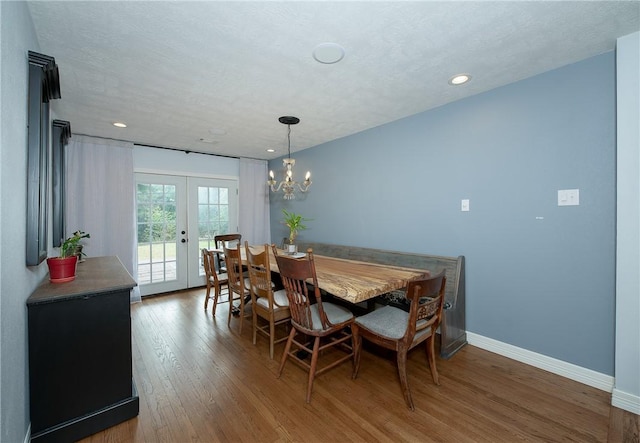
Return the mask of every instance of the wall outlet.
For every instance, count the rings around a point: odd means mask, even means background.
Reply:
[[[461,202],[461,211],[466,212],[468,212],[470,209],[469,203],[469,199],[462,199]]]

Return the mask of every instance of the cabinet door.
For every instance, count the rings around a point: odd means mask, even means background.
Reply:
[[[124,400],[132,396],[131,332],[129,290],[75,298],[29,306],[29,339],[31,416],[32,434],[64,422],[96,411]]]

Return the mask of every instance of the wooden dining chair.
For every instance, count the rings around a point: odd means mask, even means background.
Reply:
[[[216,252],[216,262],[219,272],[227,272],[224,255],[219,251],[222,251],[224,247],[231,248],[241,247],[241,234],[237,233],[233,233],[231,234],[222,234],[214,236],[214,248],[219,252]]]
[[[250,281],[250,289],[252,302],[253,344],[256,345],[257,331],[269,337],[269,348],[270,358],[273,359],[274,353],[274,345],[287,339],[287,335],[276,339],[276,326],[289,323],[291,318],[288,299],[284,289],[276,290],[271,278],[269,248],[268,244],[252,247],[245,241],[246,260]],[[267,324],[259,326],[259,318],[266,320]]]
[[[292,328],[289,334],[278,372],[278,379],[281,375],[286,362],[290,357],[309,371],[306,398],[306,403],[310,402],[313,384],[315,377],[349,359],[354,357],[352,338],[350,327],[354,321],[354,315],[344,307],[322,301],[316,275],[313,253],[309,248],[305,257],[296,259],[289,256],[279,255],[276,246],[272,245],[273,251],[286,292],[289,302]],[[338,349],[348,352],[347,354],[333,360],[320,369],[317,368],[318,358],[320,353],[334,346]],[[311,355],[310,364],[303,355]],[[298,336],[304,337],[305,342],[299,341]],[[307,285],[307,281],[312,282],[312,289]]]
[[[226,273],[218,273],[215,266],[215,253],[205,248],[202,249],[203,266],[205,271],[206,281],[206,294],[204,304],[205,312],[207,309],[209,300],[211,297],[211,290],[213,287],[213,300],[212,315],[215,315],[217,304],[222,301],[221,297],[223,288],[228,289],[228,278]]]
[[[434,384],[439,385],[434,346],[436,330],[441,322],[446,281],[445,270],[436,275],[425,279],[411,281],[407,286],[405,295],[410,304],[409,312],[402,309],[390,306],[385,306],[357,318],[352,328],[355,353],[355,361],[352,378],[356,379],[360,366],[362,337],[384,348],[396,351],[398,372],[401,386],[406,403],[411,410],[415,410],[408,383],[407,372],[407,355],[408,351],[426,340],[427,357]]]
[[[223,248],[225,261],[227,266],[229,301],[228,325],[231,326],[231,319],[236,311],[240,320],[239,332],[241,335],[244,318],[251,317],[251,306],[247,304],[247,300],[250,301],[249,292],[249,280],[244,277],[243,265],[241,257],[241,246],[239,243],[237,247],[229,249],[225,245]],[[238,304],[236,307],[236,301]]]

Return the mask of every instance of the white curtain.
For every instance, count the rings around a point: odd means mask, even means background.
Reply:
[[[239,167],[239,230],[242,235],[243,243],[246,239],[250,244],[259,244],[270,243],[270,231],[269,190],[266,183],[268,175],[267,162],[262,160],[240,158]]]
[[[128,142],[73,135],[67,147],[66,156],[66,222],[67,236],[76,230],[80,229],[90,234],[91,238],[83,240],[84,247],[83,251],[89,256],[117,256],[131,275],[137,278],[137,261],[133,158],[133,144]],[[139,288],[136,286],[132,291],[131,298],[132,302],[141,300]]]

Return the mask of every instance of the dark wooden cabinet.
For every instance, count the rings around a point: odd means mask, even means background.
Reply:
[[[77,278],[72,282],[57,284],[43,282],[27,300],[28,313],[31,429],[32,441],[42,442],[49,441],[64,442],[77,440],[138,415],[139,401],[132,375],[130,302],[130,291],[136,284],[117,257],[96,257],[78,264]]]

